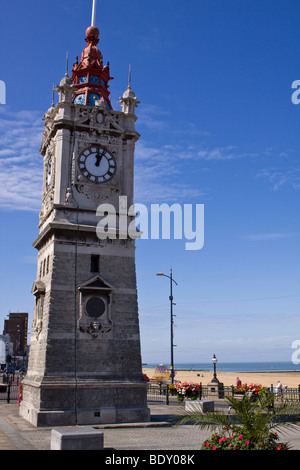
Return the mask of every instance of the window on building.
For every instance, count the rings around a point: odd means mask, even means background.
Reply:
[[[91,255],[91,272],[99,272],[100,255]]]

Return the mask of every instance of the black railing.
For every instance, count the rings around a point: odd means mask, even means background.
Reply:
[[[176,403],[178,394],[176,390],[170,384],[160,383],[153,383],[149,382],[147,385],[147,397],[148,401],[159,402],[166,403],[164,404]],[[227,396],[242,397],[242,394],[236,392],[234,386],[224,386],[212,391],[211,387],[200,384],[199,389],[194,397],[195,398],[201,400],[213,400],[218,403],[224,403]],[[300,402],[300,385],[296,388],[283,387],[282,392],[277,392],[273,386],[269,387],[270,392],[274,393],[274,397],[275,401],[296,402]]]
[[[5,401],[8,403],[19,400],[18,399],[19,389],[19,385],[15,384],[7,383],[9,384],[0,384],[0,401]]]
[[[154,383],[147,383],[147,397],[148,401],[159,402],[166,404],[175,404],[178,402],[177,397],[178,396],[177,391],[168,384],[162,383],[158,384]],[[234,387],[230,386],[221,387],[217,392],[212,392],[210,387],[201,384],[195,398],[201,400],[213,400],[218,403],[224,403],[226,396],[232,396],[237,397],[242,395],[235,392]],[[19,382],[15,383],[6,383],[0,384],[0,401],[5,401],[8,403],[18,401],[19,391]],[[275,401],[296,402],[300,402],[300,385],[296,388],[283,387],[282,393],[277,393],[276,390],[270,387],[270,391],[274,393]]]
[[[147,386],[147,397],[148,401],[161,402],[165,402],[163,403],[169,404],[169,388],[166,384],[162,384],[148,383]]]

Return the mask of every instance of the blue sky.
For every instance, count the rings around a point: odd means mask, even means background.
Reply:
[[[153,203],[205,204],[205,244],[200,251],[185,251],[185,240],[138,240],[136,255],[143,362],[169,362],[170,355],[169,279],[154,276],[159,270],[168,275],[171,266],[178,285],[174,287],[175,312],[175,363],[209,362],[215,352],[220,362],[261,361],[291,361],[293,341],[299,339],[300,232],[299,213],[300,174],[299,143],[300,107],[292,103],[292,82],[300,79],[299,42],[300,0],[151,0],[98,0],[97,23],[101,37],[99,47],[114,77],[110,88],[113,107],[120,111],[118,99],[126,88],[129,63],[132,68],[132,87],[141,103],[137,110],[137,129],[141,136],[136,148],[135,185],[135,202],[149,205]],[[9,311],[29,311],[31,320],[33,305],[31,289],[36,273],[36,254],[31,244],[36,237],[42,185],[42,158],[39,153],[43,123],[41,117],[51,104],[53,83],[57,84],[64,74],[66,50],[72,64],[85,46],[85,29],[90,24],[92,0],[18,0],[1,5],[0,34],[0,80],[6,81],[7,105],[0,105],[0,214],[1,218],[0,329]]]

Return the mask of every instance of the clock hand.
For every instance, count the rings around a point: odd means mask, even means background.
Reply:
[[[99,155],[101,154],[97,154],[96,157],[96,161],[95,166],[98,167],[99,167],[103,156],[103,154]]]

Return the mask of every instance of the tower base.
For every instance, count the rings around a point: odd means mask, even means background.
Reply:
[[[99,408],[97,411],[93,410],[67,410],[60,411],[56,410],[52,411],[43,411],[29,407],[23,402],[20,407],[20,416],[27,421],[37,427],[50,427],[63,426],[86,425],[112,424],[117,423],[131,423],[146,422],[150,421],[150,410],[146,407],[124,408]]]
[[[71,426],[78,425],[95,425],[99,424],[145,422],[150,421],[150,411],[147,406],[146,387],[145,383],[113,382],[102,382],[97,384],[93,381],[81,381],[74,387],[70,382],[51,384],[29,384],[25,379],[23,386],[23,400],[20,406],[19,413],[21,417],[37,427]]]

